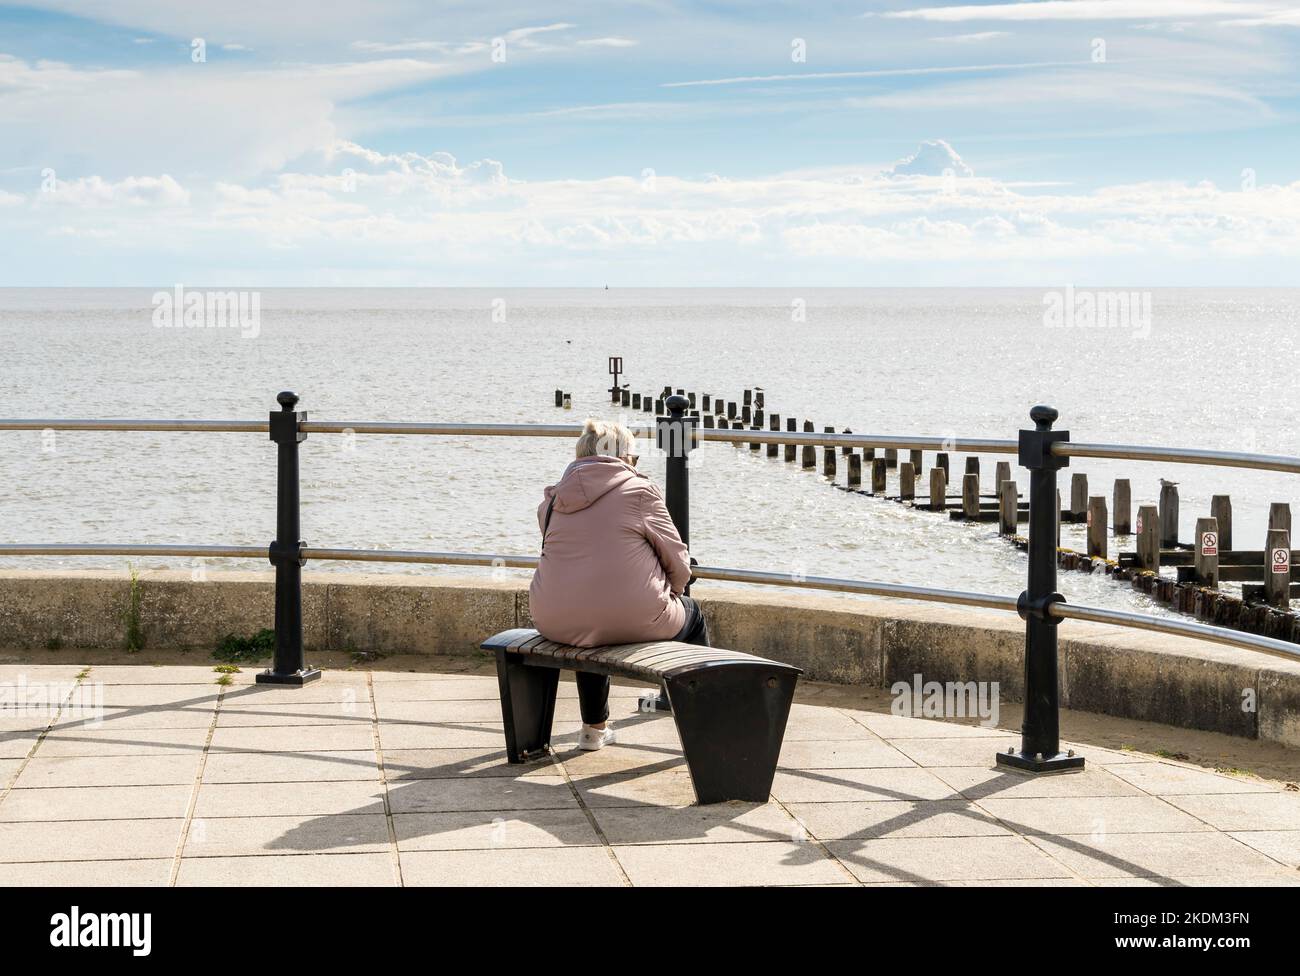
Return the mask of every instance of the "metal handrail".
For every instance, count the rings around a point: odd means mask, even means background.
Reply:
[[[984,593],[832,577],[791,575],[724,567],[696,566],[691,569],[697,579],[791,587],[975,607],[1015,613],[1019,610],[1017,598]],[[1054,617],[1160,632],[1259,651],[1292,659],[1300,658],[1300,645],[1225,628],[1075,604],[1053,602],[1046,611]],[[540,557],[505,554],[319,547],[304,547],[300,552],[302,559],[536,569]],[[18,545],[0,545],[0,555],[56,555],[183,556],[219,558],[266,558],[267,548],[246,546],[70,544]]]
[[[890,435],[760,430],[740,427],[724,428],[696,428],[696,439],[701,442],[780,444],[785,445],[945,451],[955,453],[1017,454],[1018,441],[1005,439],[918,435]],[[1300,474],[1300,457],[1140,445],[1097,444],[1068,441],[1052,444],[1051,451],[1054,456],[1196,464]],[[569,437],[580,433],[582,427],[569,424],[481,424],[477,423],[303,420],[297,425],[300,432],[399,435],[535,437]],[[0,419],[0,430],[33,430],[175,432],[269,432],[267,421],[162,419]],[[656,431],[654,425],[633,425],[628,428],[639,438],[654,438]]]

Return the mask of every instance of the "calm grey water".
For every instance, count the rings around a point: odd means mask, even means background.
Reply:
[[[256,338],[232,328],[156,328],[150,290],[10,290],[0,291],[0,414],[13,417],[109,417],[264,418],[278,390],[292,388],[314,418],[576,423],[585,414],[609,415],[606,358],[621,354],[632,387],[649,392],[670,384],[738,400],[745,386],[765,387],[769,411],[861,432],[1014,437],[1034,402],[1055,404],[1075,439],[1297,454],[1297,399],[1288,395],[1297,360],[1300,292],[1283,290],[1173,290],[1153,292],[1150,328],[1047,328],[1042,290],[265,290]],[[267,544],[274,528],[274,447],[262,434],[0,432],[0,541]],[[692,549],[704,564],[928,584],[1012,594],[1024,586],[1024,557],[996,538],[995,525],[970,526],[832,489],[818,476],[720,443],[706,446],[692,472]],[[313,435],[303,445],[304,536],[314,545],[536,553],[535,505],[571,455],[561,440]],[[1074,462],[1108,499],[1114,476],[1131,477],[1135,504],[1155,502],[1161,476],[1181,482],[1183,538],[1216,492],[1232,493],[1237,547],[1262,547],[1268,502],[1292,500],[1295,479],[1281,475],[1142,463]],[[1150,606],[1146,599],[1100,577],[1062,573],[1062,589],[1072,600],[1126,608]],[[123,559],[0,560],[9,567],[122,566]],[[573,391],[573,413],[553,408],[555,387]],[[1083,548],[1082,527],[1066,527],[1062,544]],[[436,574],[439,568],[376,565],[377,570]],[[642,465],[662,483],[663,462],[647,456]],[[222,563],[211,569],[266,568],[264,563]],[[365,570],[357,564],[318,564],[311,569]],[[190,566],[189,560],[157,560],[137,566]]]

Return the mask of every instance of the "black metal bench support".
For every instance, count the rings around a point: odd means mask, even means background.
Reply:
[[[668,695],[697,798],[701,805],[733,800],[766,802],[769,797],[797,680],[796,674],[771,675],[769,667],[729,666],[667,679]]]
[[[526,762],[546,752],[550,745],[559,674],[557,668],[528,666],[523,656],[499,648],[496,653],[500,694],[509,763]]]

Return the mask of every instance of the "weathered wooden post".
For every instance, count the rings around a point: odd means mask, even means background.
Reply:
[[[747,403],[743,405],[741,413],[741,418],[744,424],[748,427],[753,421],[753,409],[751,404]]]
[[[1116,536],[1129,535],[1131,531],[1131,488],[1129,479],[1115,479],[1113,493],[1113,531]]]
[[[709,413],[705,413],[702,418],[704,428],[713,429],[715,426],[715,418],[713,414]]]
[[[721,416],[717,416],[717,425],[718,429],[730,429],[730,426],[726,417]]]
[[[1010,466],[1008,462],[1000,461],[995,464],[995,470],[994,491],[996,496],[1000,498],[1002,487],[1006,481],[1011,479]]]
[[[1163,547],[1172,548],[1178,544],[1179,514],[1179,500],[1177,486],[1170,482],[1163,482],[1159,498],[1159,512],[1160,542]]]
[[[701,409],[705,412],[709,412],[711,409],[711,395],[708,393],[702,393],[701,398]]]
[[[950,467],[950,461],[948,453],[944,452],[936,453],[936,465],[942,469],[944,473],[945,484],[951,480]]]
[[[749,450],[755,453],[759,452],[762,444],[752,441],[749,444]],[[761,424],[755,422],[750,426],[750,430],[761,431]]]
[[[1091,496],[1088,501],[1087,516],[1087,556],[1105,559],[1108,557],[1108,519],[1106,501],[1104,496]]]
[[[734,420],[737,415],[736,403],[733,401],[728,401],[727,406],[727,416],[729,420]]]
[[[945,470],[942,466],[936,464],[930,471],[930,507],[936,511],[942,511],[946,509],[946,494],[947,488]]]
[[[886,493],[887,481],[887,463],[884,457],[872,458],[871,475],[871,495],[882,496]]]
[[[861,457],[856,451],[848,455],[847,460],[846,484],[849,489],[860,490],[862,474]]]
[[[1291,534],[1291,511],[1289,503],[1275,502],[1270,505],[1268,524],[1268,529],[1279,529]]]
[[[1221,552],[1232,551],[1232,507],[1229,495],[1221,494],[1212,496],[1210,511],[1211,516],[1217,520],[1219,548]]]
[[[1019,499],[1017,482],[1007,477],[1001,484],[999,492],[999,534],[1003,536],[1015,536],[1017,532]]]
[[[1217,588],[1219,583],[1219,555],[1221,538],[1217,521],[1214,517],[1203,517],[1196,520],[1194,546],[1195,544],[1194,569],[1197,582],[1202,585]]]
[[[762,429],[765,423],[765,417],[764,412],[760,407],[754,410],[753,419],[753,426],[758,429]]]
[[[572,409],[572,393],[565,393],[563,399],[563,409],[568,410]]]
[[[642,394],[642,407],[645,412],[653,412],[654,408],[654,400],[653,395],[649,393]]]
[[[1084,767],[1084,757],[1060,752],[1059,738],[1058,644],[1057,627],[1060,621],[1049,612],[1052,604],[1065,602],[1057,588],[1057,554],[1054,542],[1054,524],[1060,509],[1056,501],[1056,471],[1068,465],[1068,458],[1053,455],[1052,444],[1069,440],[1069,432],[1051,430],[1059,412],[1049,406],[1037,405],[1029,412],[1036,429],[1019,431],[1019,463],[1030,470],[1028,546],[1028,585],[1018,599],[1018,611],[1026,623],[1024,662],[1024,703],[1020,752],[998,752],[996,764],[1031,772],[1051,772]]]
[[[915,500],[915,469],[910,460],[899,464],[899,500],[903,502]]]
[[[784,461],[788,463],[793,463],[796,459],[796,445],[790,443],[784,444]],[[797,428],[797,422],[795,418],[788,418],[786,428],[787,432],[796,432]]]
[[[825,445],[823,451],[823,475],[834,482],[836,476],[837,464],[837,456],[835,447],[832,445]],[[824,433],[831,434],[835,432],[835,427],[825,427]]]
[[[654,410],[656,417],[664,414],[664,397],[657,397],[654,401]]]
[[[1074,472],[1071,478],[1071,499],[1069,508],[1071,520],[1075,522],[1082,522],[1086,517],[1088,498],[1088,485],[1086,473]]]
[[[979,475],[972,473],[967,473],[963,476],[962,491],[962,504],[964,517],[969,520],[979,520]]]
[[[978,477],[980,473],[980,458],[977,456],[967,456],[964,462],[964,474],[974,474]]]
[[[555,407],[562,407],[563,403],[563,391],[559,389],[555,389]]]
[[[1160,545],[1159,530],[1160,520],[1158,508],[1153,505],[1143,505],[1138,508],[1136,529],[1137,533],[1136,562],[1140,569],[1158,572],[1160,564]]]
[[[923,451],[918,449],[912,449],[909,453],[910,460],[913,466],[914,473],[918,477],[922,474],[923,468]]]
[[[854,448],[849,445],[843,445],[841,448],[841,453],[846,457],[854,453]],[[848,434],[852,433],[851,429],[845,428],[842,433]]]
[[[621,407],[631,407],[631,396],[630,391],[625,385],[619,392],[619,399]]]
[[[690,410],[694,410],[697,408],[696,399],[696,392],[689,392],[687,396]]]
[[[275,644],[272,668],[256,674],[256,683],[280,684],[300,686],[321,676],[319,669],[311,668],[304,663],[302,597],[301,580],[305,542],[301,539],[299,445],[308,435],[298,427],[308,414],[294,410],[300,398],[292,391],[282,391],[276,397],[281,410],[269,413],[269,437],[277,446],[276,538],[269,547],[268,557],[275,570],[274,625]]]
[[[884,458],[888,468],[896,468],[898,463],[898,451],[894,448],[886,448],[884,451]]]
[[[641,410],[641,396],[638,392],[632,395],[632,402],[631,404],[633,410]]]
[[[779,432],[781,428],[779,415],[772,413],[769,417],[769,430],[772,432]],[[778,456],[779,445],[774,442],[767,444],[766,451],[766,456],[770,458],[774,458]]]
[[[807,444],[803,446],[802,457],[802,469],[807,470],[815,469],[816,463],[816,450],[814,445]],[[810,421],[805,421],[803,427],[803,432],[808,433],[814,432],[814,424]]]
[[[1264,593],[1266,602],[1271,606],[1281,609],[1289,609],[1290,571],[1290,544],[1289,533],[1286,529],[1272,528],[1267,531],[1265,558],[1265,572]]]

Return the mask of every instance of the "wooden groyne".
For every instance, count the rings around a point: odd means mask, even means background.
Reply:
[[[1138,506],[1134,520],[1131,481],[1125,477],[1114,480],[1109,497],[1091,494],[1087,472],[1071,471],[1068,502],[1057,495],[1057,550],[1060,569],[1104,574],[1118,583],[1126,583],[1171,609],[1211,623],[1300,644],[1300,615],[1289,608],[1292,598],[1300,598],[1300,551],[1291,550],[1291,515],[1289,503],[1272,503],[1262,549],[1233,549],[1232,502],[1228,495],[1213,495],[1208,516],[1197,518],[1192,541],[1179,539],[1179,485],[1161,478],[1158,504]],[[989,490],[978,455],[966,455],[956,477],[949,452],[937,451],[927,469],[923,450],[911,450],[903,461],[897,450],[823,446],[820,466],[815,445],[735,443],[735,448],[779,458],[806,471],[816,471],[837,490],[888,500],[964,522],[997,524],[999,536],[1025,551],[1028,544],[1017,528],[1028,521],[1028,504],[1021,498],[1008,461],[996,461]],[[666,386],[656,394],[636,394],[625,384],[611,387],[611,404],[653,415],[664,414],[664,400],[675,392],[688,398],[690,415],[698,418],[701,428],[765,431],[815,432],[814,421],[767,412],[764,388],[745,389],[738,400]],[[1060,523],[1086,525],[1083,552],[1060,546]],[[571,394],[556,389],[555,406],[570,410]],[[1224,582],[1240,584],[1240,595],[1221,590]],[[836,433],[837,427],[825,425],[823,433]],[[1174,569],[1174,576],[1162,575],[1162,568]],[[889,471],[897,472],[891,489]],[[1131,540],[1132,550],[1118,548]]]

